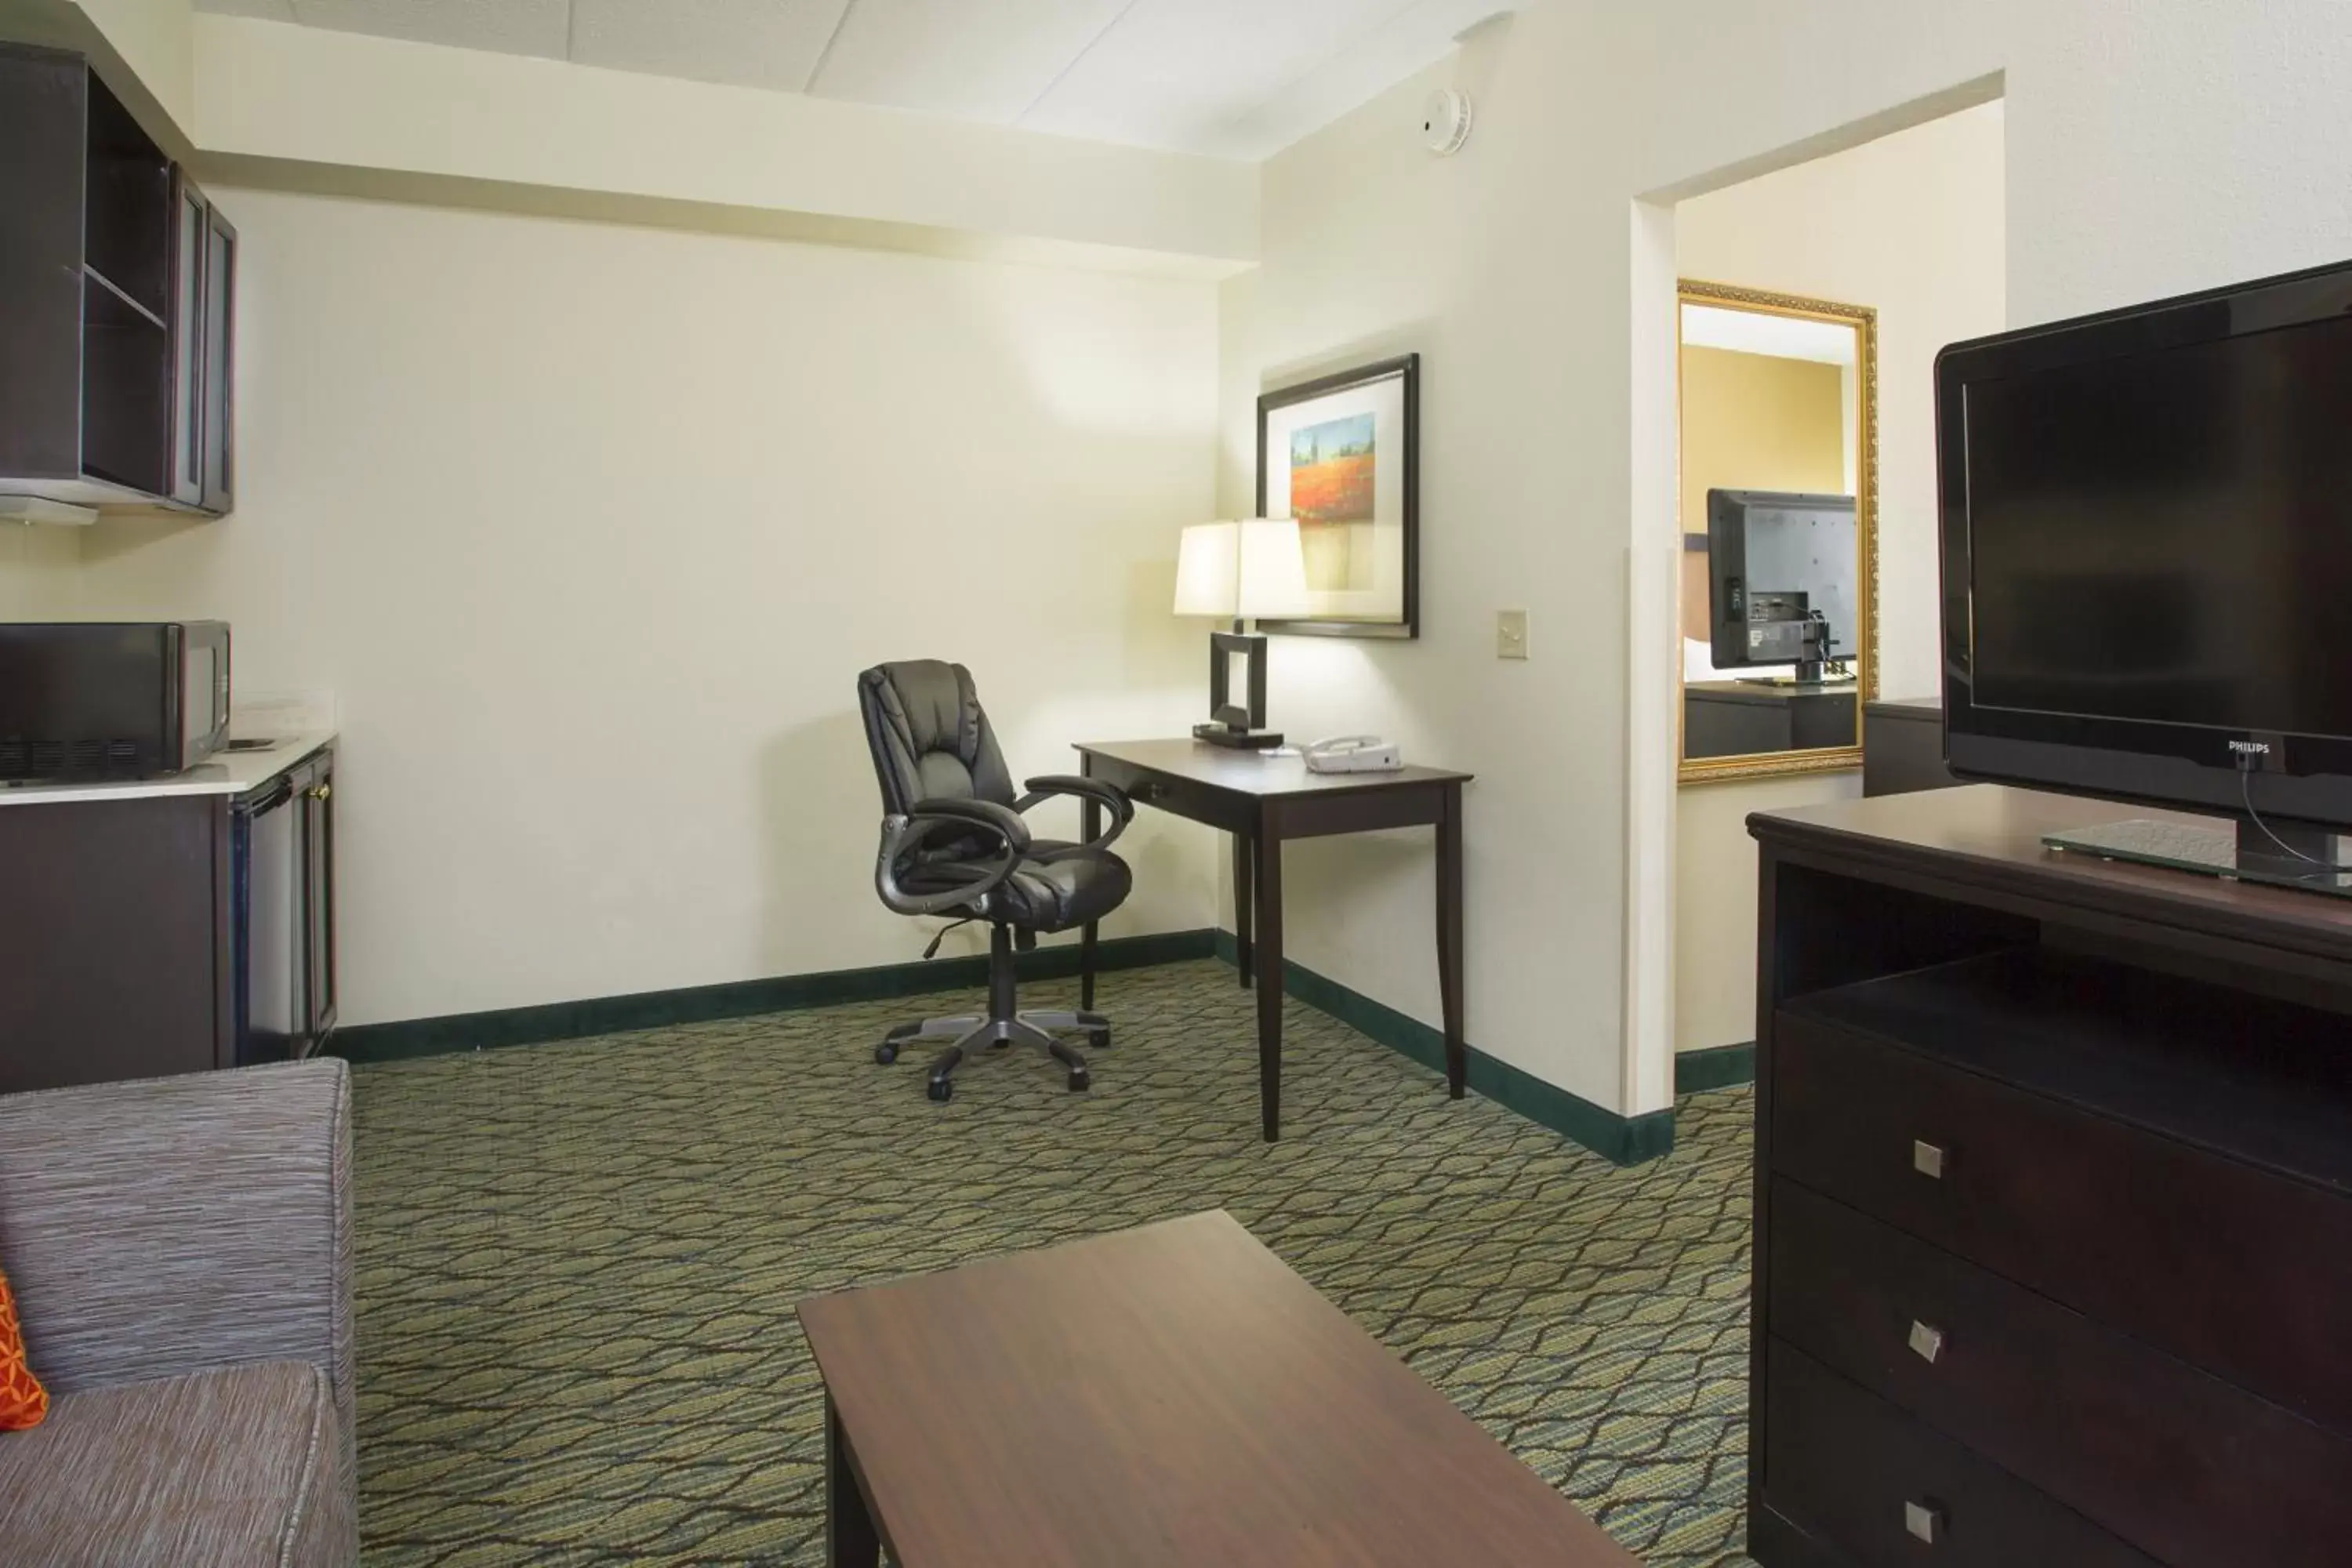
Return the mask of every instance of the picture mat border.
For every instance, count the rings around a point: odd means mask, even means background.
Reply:
[[[1402,489],[1403,571],[1402,620],[1394,621],[1339,618],[1270,618],[1257,620],[1256,630],[1267,634],[1357,637],[1408,641],[1419,637],[1419,354],[1415,352],[1336,373],[1295,385],[1262,392],[1256,404],[1255,514],[1265,516],[1267,490],[1267,417],[1275,410],[1395,377],[1402,380]]]

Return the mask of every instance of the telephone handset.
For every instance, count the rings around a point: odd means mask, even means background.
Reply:
[[[1332,773],[1394,771],[1403,766],[1399,747],[1376,736],[1365,734],[1330,737],[1303,747],[1300,753],[1310,772]]]

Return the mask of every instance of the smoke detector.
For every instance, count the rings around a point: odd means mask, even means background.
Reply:
[[[1465,144],[1472,130],[1473,110],[1471,98],[1459,89],[1446,88],[1433,91],[1425,101],[1423,130],[1425,147],[1435,156],[1451,156]]]

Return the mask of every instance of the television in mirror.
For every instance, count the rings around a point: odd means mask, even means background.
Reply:
[[[1716,489],[1707,493],[1709,600],[1713,663],[1721,669],[1794,666],[1794,675],[1771,678],[1775,684],[1820,685],[1855,654],[1858,622],[1856,510],[1853,497]]]

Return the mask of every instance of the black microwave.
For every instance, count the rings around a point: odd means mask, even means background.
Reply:
[[[221,621],[173,623],[0,623],[0,781],[143,777],[174,774],[209,756],[226,743],[230,708],[230,627]]]

